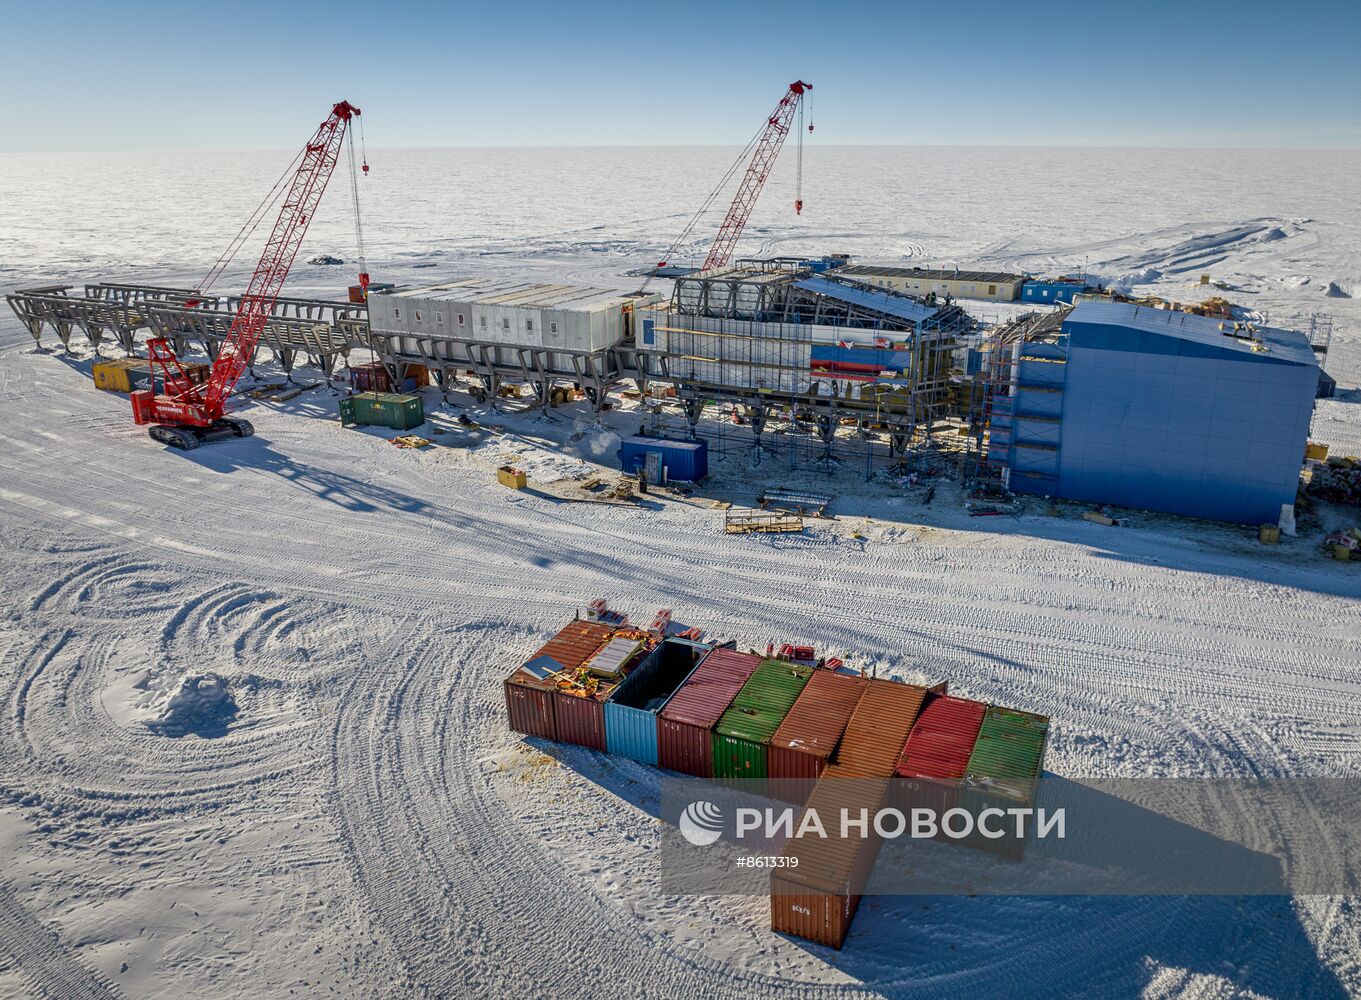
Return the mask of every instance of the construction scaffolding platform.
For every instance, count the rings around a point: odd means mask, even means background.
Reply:
[[[735,420],[751,430],[753,449],[762,451],[766,430],[778,419],[815,442],[810,454],[791,464],[835,461],[849,452],[846,435],[837,435],[843,425],[855,426],[868,467],[872,460],[874,435],[882,435],[884,456],[892,465],[905,463],[910,453],[930,443],[932,427],[946,416],[950,402],[953,356],[961,337],[974,328],[971,317],[951,301],[886,291],[782,259],[678,277],[670,301],[635,310],[632,342],[621,347],[623,374],[636,380],[644,393],[649,382],[672,384],[688,425],[683,432],[692,437],[706,405],[731,406]]]

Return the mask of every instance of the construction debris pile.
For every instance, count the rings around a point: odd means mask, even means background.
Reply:
[[[1324,463],[1313,466],[1306,489],[1308,495],[1336,504],[1361,506],[1361,460],[1354,456],[1328,458]]]
[[[704,642],[701,630],[673,623],[669,609],[659,612],[647,629],[634,626],[598,599],[503,681],[510,727],[519,733],[618,755],[686,775],[712,780],[755,779],[774,797],[802,803],[805,809],[845,804],[847,796],[870,797],[859,806],[962,808],[977,816],[984,808],[1030,806],[1037,794],[1049,728],[1048,717],[949,695],[947,682],[929,688],[859,675],[834,658],[818,658],[812,646],[768,644],[764,654]],[[772,869],[771,928],[840,949],[881,846],[876,834],[813,844],[792,837],[783,852],[797,864]],[[976,840],[966,845],[1019,859],[1025,840]],[[805,801],[808,780],[817,782]]]

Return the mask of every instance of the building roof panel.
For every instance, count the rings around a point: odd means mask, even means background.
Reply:
[[[837,274],[845,276],[876,276],[933,280],[968,281],[1002,284],[1020,283],[1025,276],[1002,272],[964,271],[956,269],[934,269],[915,267],[911,268],[868,264],[842,266],[836,269]]]
[[[1131,303],[1096,301],[1082,301],[1068,314],[1063,323],[1063,330],[1071,335],[1077,330],[1112,327],[1149,333],[1256,360],[1296,364],[1317,367],[1318,362],[1307,338],[1302,333],[1259,326],[1254,328],[1268,349],[1265,353],[1254,350],[1250,340],[1228,335],[1222,327],[1231,329],[1233,323],[1174,310],[1158,309]]]
[[[918,325],[934,316],[940,309],[936,306],[929,306],[913,298],[863,286],[834,280],[823,276],[813,276],[793,282],[795,287],[821,294],[872,311],[883,313]]]
[[[430,286],[401,288],[392,292],[374,294],[410,299],[436,300],[483,305],[589,312],[607,311],[638,300],[617,290],[599,287],[536,283],[517,280],[482,278],[464,278]]]

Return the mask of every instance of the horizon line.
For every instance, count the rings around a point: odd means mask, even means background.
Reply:
[[[805,146],[805,151],[818,148],[837,149],[873,148],[912,149],[1140,150],[1161,151],[1314,152],[1361,152],[1361,140],[1354,145],[1328,146],[1300,145],[1256,146],[1227,143],[1207,145],[1119,143],[1048,143],[967,142],[953,143],[858,142],[811,144]],[[395,145],[390,146],[376,145],[374,149],[386,152],[475,150],[590,149],[725,149],[742,148],[742,143],[585,143],[563,144],[516,143],[419,146]],[[294,147],[181,147],[173,148],[31,149],[0,149],[0,155],[185,154],[287,153],[296,151]]]

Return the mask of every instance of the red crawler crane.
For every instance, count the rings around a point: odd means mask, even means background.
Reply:
[[[131,393],[134,420],[138,425],[153,424],[148,433],[153,439],[180,449],[193,449],[206,442],[253,435],[253,426],[244,419],[224,416],[226,401],[249,363],[318,204],[331,177],[352,119],[360,115],[360,110],[344,100],[334,105],[330,114],[304,148],[280,212],[226,338],[214,362],[206,385],[195,385],[164,337],[148,341],[150,363],[160,370],[163,391],[141,390]],[[369,280],[360,246],[360,284],[366,288]],[[358,228],[358,206],[356,190],[356,224]],[[353,170],[353,144],[351,139],[351,166]]]
[[[658,268],[665,267],[736,171],[749,150],[753,150],[745,173],[718,233],[708,252],[703,270],[727,266],[790,129],[797,112],[800,120],[796,177],[795,212],[799,215],[803,206],[801,195],[803,120],[803,97],[813,86],[800,80],[791,84],[758,134],[754,137],[687,225],[668,251],[666,260],[659,261]],[[814,125],[808,124],[807,131],[812,133]]]

